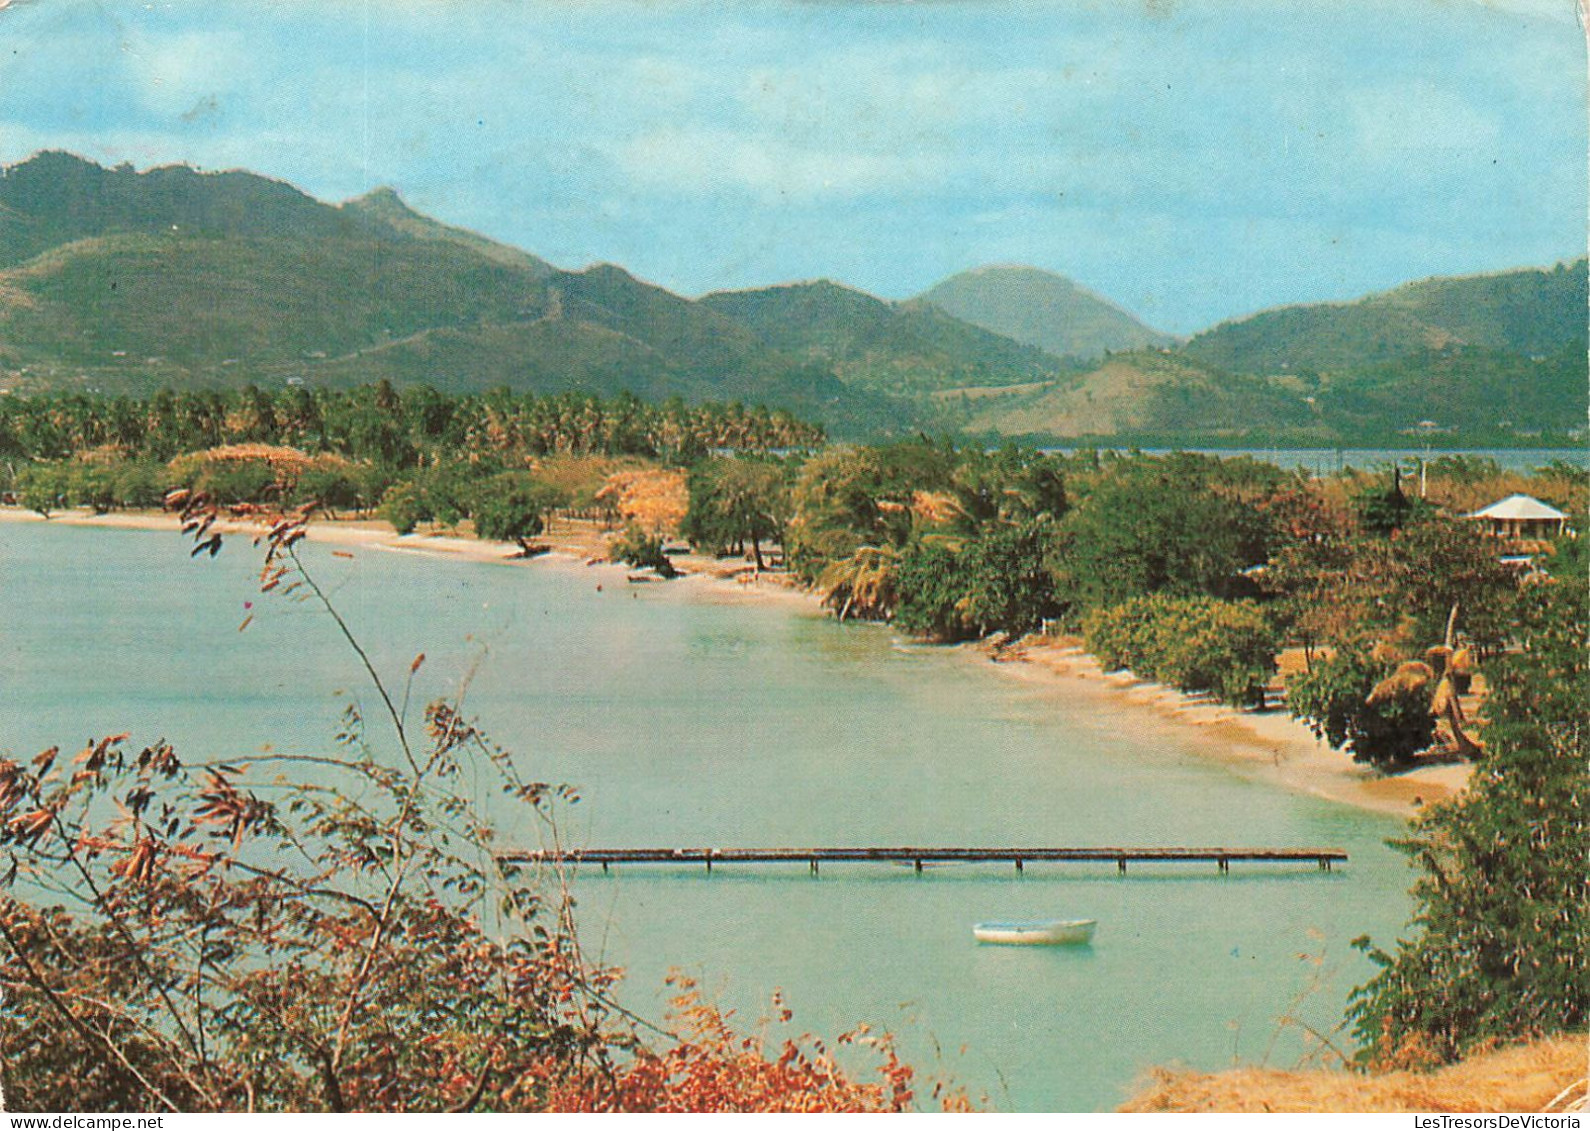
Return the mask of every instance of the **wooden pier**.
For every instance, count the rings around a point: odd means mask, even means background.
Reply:
[[[644,864],[703,865],[709,874],[715,864],[751,864],[806,863],[812,875],[819,874],[821,863],[850,862],[881,862],[912,865],[919,874],[928,864],[1011,862],[1019,873],[1031,862],[1115,862],[1118,872],[1126,874],[1129,862],[1178,863],[1214,863],[1222,874],[1228,871],[1232,862],[1283,863],[1313,863],[1322,871],[1330,871],[1333,863],[1346,863],[1347,852],[1333,848],[1165,847],[1026,848],[826,847],[816,848],[594,848],[508,853],[498,857],[503,863],[588,865],[600,864],[604,872],[616,864]]]

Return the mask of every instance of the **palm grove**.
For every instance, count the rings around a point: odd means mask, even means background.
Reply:
[[[101,510],[155,505],[170,488],[196,492],[221,504],[307,505],[383,514],[399,531],[470,521],[481,536],[524,544],[552,514],[599,510],[602,476],[625,465],[682,467],[690,501],[679,531],[628,529],[615,552],[662,565],[661,536],[680,532],[702,551],[745,556],[760,570],[775,554],[840,617],[882,620],[925,640],[1016,639],[1036,631],[1076,633],[1102,663],[1241,706],[1263,706],[1283,649],[1299,650],[1304,663],[1285,683],[1287,708],[1350,757],[1393,770],[1436,744],[1479,759],[1473,788],[1416,820],[1407,847],[1419,869],[1415,930],[1388,952],[1364,941],[1383,968],[1351,1004],[1366,1059],[1388,1064],[1452,1059],[1482,1040],[1583,1028],[1590,999],[1586,802],[1586,603],[1582,543],[1567,535],[1539,555],[1545,570],[1523,575],[1500,564],[1496,545],[1456,516],[1505,490],[1524,489],[1582,516],[1589,486],[1584,469],[1559,463],[1520,478],[1483,459],[1449,457],[1431,464],[1422,493],[1390,471],[1311,478],[1248,459],[970,448],[924,438],[871,447],[824,447],[820,432],[784,414],[724,405],[650,407],[630,397],[516,397],[505,392],[459,398],[381,385],[351,390],[164,394],[146,401],[78,396],[0,401],[0,457],[13,498],[43,513],[74,504]],[[1477,679],[1487,688],[1477,719],[1465,718],[1454,704]],[[6,843],[27,845],[10,814]]]

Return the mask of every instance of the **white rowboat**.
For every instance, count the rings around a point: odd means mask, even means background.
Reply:
[[[1093,918],[1072,920],[992,921],[974,924],[974,936],[980,943],[1027,945],[1086,944],[1092,939],[1097,923]]]

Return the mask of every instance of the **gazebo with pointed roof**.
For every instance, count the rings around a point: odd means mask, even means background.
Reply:
[[[1567,515],[1546,503],[1525,494],[1515,494],[1464,516],[1469,520],[1484,523],[1486,532],[1498,537],[1514,540],[1534,540],[1547,539],[1559,534],[1566,528]]]

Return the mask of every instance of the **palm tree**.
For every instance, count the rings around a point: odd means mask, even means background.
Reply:
[[[817,578],[817,588],[823,593],[823,604],[837,609],[838,620],[844,621],[852,612],[870,619],[886,619],[893,610],[896,600],[895,584],[898,552],[894,547],[862,545],[847,557],[829,564]]]
[[[1471,672],[1471,654],[1468,648],[1454,648],[1458,606],[1454,605],[1449,615],[1443,643],[1427,649],[1423,661],[1410,661],[1400,664],[1394,672],[1375,686],[1366,700],[1372,706],[1403,695],[1426,693],[1430,695],[1430,713],[1449,730],[1453,750],[1463,758],[1477,760],[1483,752],[1481,745],[1465,731],[1466,722],[1461,705],[1456,680]]]

